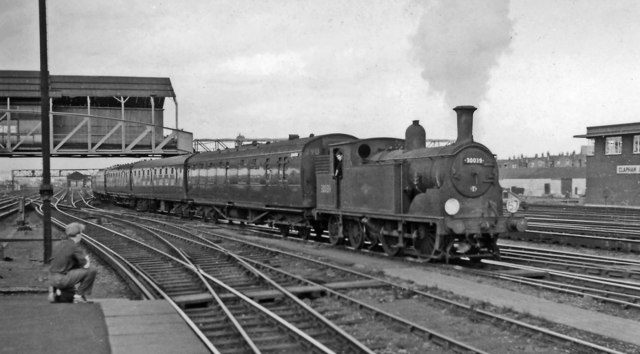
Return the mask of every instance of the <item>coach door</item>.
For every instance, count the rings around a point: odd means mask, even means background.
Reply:
[[[316,194],[316,202],[318,207],[324,209],[333,209],[340,208],[341,205],[340,200],[341,193],[340,189],[342,185],[342,164],[337,154],[338,149],[332,150],[330,154],[316,156],[316,183],[317,187]]]

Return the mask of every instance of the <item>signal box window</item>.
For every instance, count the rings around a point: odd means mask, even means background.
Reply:
[[[618,155],[622,153],[622,137],[619,136],[615,137],[606,137],[605,155]]]
[[[635,135],[633,141],[633,153],[636,154],[640,154],[640,135]]]

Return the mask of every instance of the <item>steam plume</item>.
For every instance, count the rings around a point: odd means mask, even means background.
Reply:
[[[423,67],[422,76],[434,90],[443,92],[449,108],[458,105],[478,105],[485,95],[491,68],[496,65],[499,56],[509,48],[512,34],[512,22],[508,16],[508,0],[469,1],[465,0],[442,0],[437,2],[423,15],[416,35],[412,38],[415,57]]]

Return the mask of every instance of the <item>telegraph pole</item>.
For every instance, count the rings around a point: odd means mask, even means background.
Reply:
[[[50,147],[49,96],[49,76],[48,67],[47,44],[46,11],[46,4],[45,0],[39,0],[40,52],[40,72],[41,94],[41,119],[43,166],[43,177],[40,192],[43,204],[43,227],[44,249],[44,263],[48,264],[52,254],[51,204],[51,198],[53,194],[53,190],[51,185],[50,166]]]

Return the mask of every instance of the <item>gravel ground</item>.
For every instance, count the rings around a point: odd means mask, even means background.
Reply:
[[[43,262],[44,252],[44,242],[32,241],[28,242],[12,242],[7,244],[0,265],[0,290],[5,294],[13,294],[27,292],[46,292],[48,285],[48,266]],[[107,266],[94,254],[87,251],[90,255],[93,265],[98,271],[91,298],[132,298],[133,294],[121,280],[119,276]],[[27,213],[26,220],[31,230],[19,231],[16,221],[19,217],[15,215],[10,216],[0,221],[0,238],[30,239],[43,237],[42,223],[40,218],[36,213]],[[58,239],[63,237],[63,232],[54,227],[52,231],[52,239]],[[58,243],[54,240],[53,247]]]

